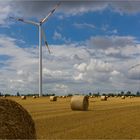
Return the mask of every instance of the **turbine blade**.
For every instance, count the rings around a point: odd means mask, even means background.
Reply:
[[[45,44],[48,50],[49,54],[51,54],[47,41],[45,41]]]
[[[56,9],[61,3],[60,1],[54,8],[54,9],[50,11],[48,15],[43,19],[39,22],[42,23],[43,23],[48,20],[49,17],[53,14]]]
[[[49,47],[47,42],[45,33],[43,29],[42,28],[42,33],[43,39],[48,50],[49,54],[51,54]]]
[[[21,18],[9,17],[11,19],[22,22],[29,24],[30,24],[38,26],[39,24],[35,22],[27,20],[25,20]]]
[[[130,67],[129,70],[130,70],[138,66],[140,66],[140,64],[136,64],[136,65]]]

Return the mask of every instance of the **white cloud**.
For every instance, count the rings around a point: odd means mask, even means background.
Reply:
[[[133,80],[140,80],[140,65],[138,65],[138,66],[130,69],[127,74],[128,78],[132,79]]]
[[[84,73],[79,73],[78,75],[73,77],[75,81],[76,80],[84,80]]]
[[[63,84],[56,84],[54,88],[54,92],[56,92],[60,94],[61,95],[67,95],[68,93],[68,89],[69,89],[67,85]]]
[[[119,1],[113,0],[115,1],[110,2],[111,6],[113,7],[115,12],[119,12],[121,14],[125,13],[130,14],[135,14],[139,12],[140,12],[140,6],[139,8],[140,1],[135,0],[133,1],[128,0],[126,1]]]
[[[54,33],[53,39],[58,40],[62,39],[62,35],[56,31]]]
[[[84,14],[89,12],[102,11],[108,8],[110,8],[113,12],[117,12],[121,14],[125,13],[130,14],[135,14],[140,12],[140,10],[139,6],[140,2],[138,1],[115,1],[117,0],[110,1],[106,0],[100,1],[95,0],[97,1],[63,1],[61,5],[56,11],[54,15],[55,16],[56,16],[60,19],[64,19],[64,17],[66,17]],[[5,23],[9,23],[10,22],[6,22],[9,16],[23,17],[30,18],[35,18],[39,19],[39,20],[43,18],[47,15],[57,2],[55,1],[22,1],[24,0],[18,1],[11,0],[9,1],[0,1],[0,24],[7,26]],[[95,26],[90,24],[84,23],[82,24],[75,24],[75,26],[80,27],[85,27],[83,26],[95,29]],[[117,30],[115,29],[111,31],[115,34],[117,33]],[[106,30],[106,27],[103,29]]]
[[[138,54],[140,49],[138,42],[135,40],[125,44],[129,44],[124,46],[124,41],[118,45],[121,47],[113,47],[115,46],[106,47],[106,51],[102,47],[99,49],[95,48],[91,48],[88,44],[81,45],[81,43],[57,45],[50,45],[52,51],[52,55],[45,55],[45,47],[43,47],[43,93],[49,93],[64,94],[72,92],[74,93],[77,92],[100,91],[105,91],[128,90],[132,90],[134,91],[139,90],[140,73],[138,72],[140,71],[139,67],[129,70],[129,68],[135,64],[139,63],[140,58]],[[4,60],[3,56],[7,56],[2,67],[0,63],[0,86],[1,90],[6,92],[15,93],[18,91],[26,93],[31,93],[38,92],[38,49],[33,47],[27,48],[22,48],[22,46],[18,44],[16,39],[1,35],[0,38],[0,62]],[[120,58],[115,56],[114,54],[120,54],[121,52],[121,56],[130,56],[130,58]],[[109,36],[107,39],[110,40]],[[122,38],[125,39],[125,37]]]
[[[134,45],[134,47],[136,43],[136,39],[134,37],[130,36],[95,36],[97,37],[92,37],[87,41],[88,45],[88,46],[93,47],[99,49],[105,49],[115,47],[120,47],[120,48]]]
[[[115,29],[111,31],[113,32],[111,33],[117,34],[118,33],[117,29]]]
[[[30,83],[31,77],[37,75],[37,74],[34,68],[36,68],[37,63],[38,61],[36,57],[32,52],[31,49],[26,49],[20,48],[20,47],[16,45],[16,40],[12,38],[6,36],[2,36],[1,34],[0,39],[0,55],[5,55],[9,56],[9,60],[8,58],[5,62],[5,66],[0,70],[2,74],[1,77],[4,80],[1,82],[5,84],[5,87],[1,87],[5,89],[6,89],[7,85],[9,87],[15,88],[13,89],[18,90],[22,88],[20,87],[24,87],[28,88],[29,87],[25,87]],[[25,90],[26,92],[26,89],[22,89],[23,91]],[[9,91],[11,90],[9,89],[8,89]],[[32,49],[34,49],[33,47]],[[34,81],[33,79],[32,81]]]
[[[100,60],[92,59],[91,58],[89,65],[87,66],[87,70],[91,71],[94,70],[98,71],[99,72],[108,72],[112,71],[112,68],[111,64],[105,62]]]
[[[23,74],[23,70],[21,70],[17,71],[18,76],[19,75],[22,75]]]
[[[87,68],[87,64],[86,63],[82,63],[78,65],[77,64],[73,66],[75,67],[75,68],[81,72],[85,72]]]
[[[15,84],[19,83],[23,83],[25,82],[21,79],[16,79],[18,80],[10,80],[11,83],[17,83]]]
[[[43,68],[43,71],[44,75],[48,76],[46,75],[48,75],[52,77],[59,77],[64,76],[69,73],[65,72],[64,72],[60,70],[52,70],[45,68]]]
[[[89,11],[95,11],[104,9],[107,5],[106,3],[102,2],[90,2],[74,1],[63,1],[59,8],[58,7],[57,12],[62,13],[67,16],[72,15],[82,14]],[[18,12],[20,11],[21,14],[21,12],[28,16],[38,16],[42,15],[42,17],[46,16],[46,15],[54,6],[58,2],[54,1],[23,1],[17,1],[12,3],[14,8],[16,7]]]
[[[114,69],[111,73],[111,75],[114,75],[112,76],[116,75],[115,76],[117,75],[121,73],[115,70]]]
[[[5,23],[7,19],[7,18],[10,14],[11,10],[11,6],[7,3],[9,2],[2,2],[1,0],[0,5],[0,24],[5,25],[3,26],[7,26]]]
[[[57,13],[60,13],[63,14],[58,16],[61,17],[62,20],[63,19],[63,15],[68,16],[73,15],[80,15],[88,12],[101,11],[102,11],[107,8],[111,8],[114,12],[125,13],[129,13],[127,14],[133,13],[137,13],[140,11],[139,4],[140,2],[138,1],[132,1],[128,0],[124,1],[120,1],[112,0],[113,1],[103,0],[86,1],[69,1],[65,0],[67,1],[63,1],[60,6],[57,10]],[[12,3],[12,6],[15,12],[31,17],[32,16],[41,18],[45,16],[54,6],[57,2],[55,1],[24,1],[20,0],[22,1],[9,2]],[[42,15],[42,17],[39,16]]]
[[[66,89],[68,88],[69,87],[63,84],[56,84],[56,88],[65,89]]]
[[[75,23],[72,25],[78,28],[85,28],[88,29],[86,28],[95,29],[96,27],[96,26],[92,24],[86,23]]]
[[[106,80],[108,81],[112,72],[113,72],[112,64],[107,63],[102,60],[99,60],[91,58],[89,62],[86,63],[88,64],[82,63],[80,64],[75,66],[75,67],[78,71],[74,78],[75,80],[86,81],[89,83],[99,82],[100,81],[101,83],[105,81]]]
[[[55,30],[53,37],[54,40],[59,40],[64,42],[67,43],[71,42],[71,40],[66,38],[67,37],[62,36],[62,34],[56,31]]]

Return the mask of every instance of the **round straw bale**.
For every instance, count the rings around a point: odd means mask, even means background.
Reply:
[[[21,96],[22,101],[23,100],[26,100],[26,96]]]
[[[125,99],[125,96],[121,96],[121,99]]]
[[[6,99],[0,99],[0,139],[36,139],[36,134],[35,125],[33,120],[29,113],[19,104],[14,101]]]
[[[66,98],[66,96],[62,96],[62,98]]]
[[[37,96],[33,96],[34,100],[36,97]]]
[[[89,102],[88,97],[86,96],[74,95],[76,96],[72,96],[70,106],[71,104],[71,109],[74,110],[81,110],[85,111],[88,110]]]
[[[57,97],[55,96],[50,96],[50,101],[57,101]]]
[[[101,96],[101,101],[106,101],[107,100],[107,96]]]
[[[133,96],[129,96],[129,98],[133,98]]]

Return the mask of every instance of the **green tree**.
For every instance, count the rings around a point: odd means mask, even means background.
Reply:
[[[93,94],[90,92],[89,95],[90,96]]]
[[[137,96],[140,96],[140,92],[138,90],[136,93]]]
[[[131,95],[131,91],[127,91],[126,96],[130,96]]]
[[[17,92],[17,96],[20,96],[19,92]]]
[[[124,91],[121,91],[121,96],[124,95]]]

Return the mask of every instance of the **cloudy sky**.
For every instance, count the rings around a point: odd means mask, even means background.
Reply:
[[[61,5],[43,26],[51,52],[49,55],[43,41],[43,93],[55,93],[56,95],[72,93],[106,92],[114,92],[127,91],[129,90],[133,92],[140,90],[140,13],[140,1],[131,1],[127,0],[123,1],[111,0],[96,0],[87,2],[81,1],[63,1]],[[0,90],[5,93],[16,94],[17,90],[21,93],[38,93],[38,28],[31,25],[26,24],[9,19],[9,16],[20,17],[30,20],[38,21],[48,14],[49,11],[56,5],[57,1],[49,2],[51,1],[15,1],[11,0],[7,1],[1,0],[0,3]]]

